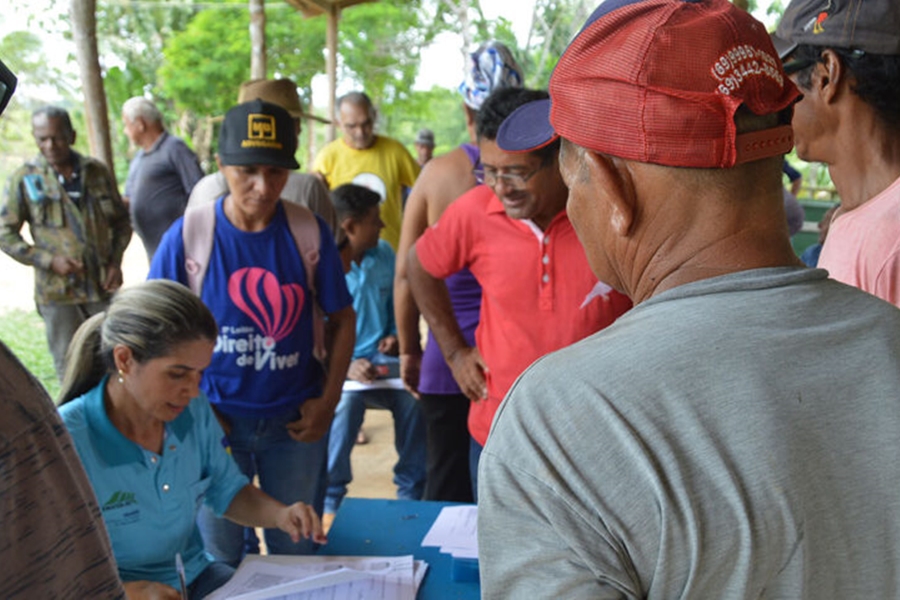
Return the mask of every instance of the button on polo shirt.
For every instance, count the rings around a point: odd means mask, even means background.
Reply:
[[[197,511],[204,500],[218,515],[225,511],[238,491],[249,483],[223,445],[224,435],[204,396],[195,398],[181,415],[166,425],[163,454],[152,452],[127,439],[110,421],[103,404],[104,381],[84,396],[60,407],[60,413],[75,442],[76,448],[97,496],[123,581],[152,580],[179,587],[173,556],[180,551],[189,583],[213,560],[204,550],[196,522]]]
[[[630,300],[600,283],[590,270],[582,247],[564,211],[560,212],[543,231],[529,221],[511,219],[506,214],[502,204],[488,186],[477,186],[452,203],[437,222],[415,244],[417,256],[423,267],[434,277],[444,278],[467,266],[482,285],[481,319],[476,332],[476,343],[489,369],[487,376],[488,398],[470,406],[469,430],[479,444],[485,443],[492,418],[500,402],[519,374],[540,356],[570,344],[607,326],[631,306]],[[608,291],[597,295],[598,285]]]

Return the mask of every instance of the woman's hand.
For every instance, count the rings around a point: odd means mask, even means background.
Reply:
[[[125,582],[123,586],[125,590],[127,600],[181,600],[181,593],[172,587],[162,583],[151,581],[135,581],[131,582]]]
[[[297,543],[302,538],[311,538],[315,542],[321,544],[327,543],[327,538],[323,530],[321,520],[312,507],[301,502],[297,502],[281,509],[277,519],[277,527],[290,535],[293,542]]]

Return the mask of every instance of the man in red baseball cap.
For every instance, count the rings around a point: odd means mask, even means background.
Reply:
[[[885,598],[898,596],[900,574],[893,560],[900,543],[900,464],[900,405],[896,402],[900,375],[900,312],[876,298],[827,278],[826,271],[802,268],[789,244],[781,190],[781,157],[791,146],[790,114],[799,93],[785,75],[764,26],[725,0],[609,0],[598,8],[562,56],[551,79],[549,119],[525,106],[506,120],[497,137],[501,149],[558,134],[562,139],[559,169],[569,189],[567,210],[595,275],[631,297],[636,306],[604,331],[538,361],[517,380],[496,414],[479,469],[479,552],[483,598]]]

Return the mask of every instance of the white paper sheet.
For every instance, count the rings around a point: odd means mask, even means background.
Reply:
[[[422,547],[439,547],[441,552],[460,558],[477,558],[477,505],[462,505],[460,506],[451,506],[443,508],[422,541]]]
[[[399,557],[351,557],[250,555],[246,558],[228,584],[207,596],[207,600],[329,600],[348,598],[414,600],[428,565],[420,561],[414,561],[411,555]]]

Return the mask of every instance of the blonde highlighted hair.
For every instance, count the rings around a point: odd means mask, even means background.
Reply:
[[[97,385],[106,374],[115,370],[113,347],[123,345],[130,349],[135,360],[142,362],[168,355],[180,344],[201,339],[213,341],[217,338],[217,326],[213,315],[197,296],[181,284],[166,280],[152,280],[118,290],[106,311],[95,315],[82,324],[74,335],[67,352],[65,373],[58,401],[60,405],[82,395]]]

